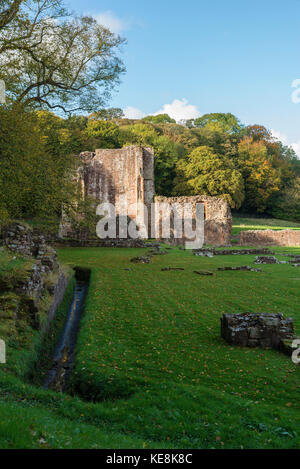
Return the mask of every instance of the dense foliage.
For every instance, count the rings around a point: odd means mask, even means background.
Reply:
[[[243,127],[233,115],[211,114],[184,125],[175,123],[164,115],[135,120],[129,120],[122,117],[122,111],[118,109],[106,109],[87,116],[75,115],[63,118],[48,111],[28,111],[17,105],[0,109],[0,159],[1,171],[0,208],[2,221],[8,218],[59,216],[62,204],[66,207],[74,205],[76,194],[69,174],[80,151],[91,151],[97,148],[118,148],[128,145],[141,145],[153,147],[155,152],[155,169],[156,193],[162,195],[186,195],[205,194],[225,198],[234,209],[246,213],[271,215],[296,221],[300,220],[299,182],[300,178],[300,161],[292,149],[275,140],[267,130],[261,126]]]
[[[124,69],[117,51],[123,40],[88,17],[75,18],[66,11],[62,0],[4,0],[0,7],[0,79],[5,80],[8,105],[0,108],[0,219],[53,216],[59,217],[62,205],[66,209],[76,206],[77,195],[72,186],[70,174],[78,153],[97,148],[118,148],[128,145],[152,146],[155,153],[155,171],[156,193],[160,195],[188,195],[203,194],[222,197],[236,210],[253,214],[266,214],[300,221],[299,183],[300,179],[300,161],[294,151],[272,137],[271,133],[261,125],[245,127],[236,116],[229,113],[212,113],[180,124],[166,114],[151,115],[139,120],[125,119],[121,108],[105,109],[104,105]],[[56,115],[48,110],[72,111],[66,119]],[[79,115],[73,113],[78,109]]]
[[[294,151],[277,140],[263,127],[258,125],[246,127],[242,125],[236,117],[230,114],[209,114],[193,121],[188,121],[185,125],[176,123],[166,115],[150,116],[140,120],[123,119],[121,110],[113,109],[91,114],[89,117],[74,116],[65,120],[59,119],[60,132],[66,136],[71,151],[92,150],[96,148],[117,148],[129,145],[141,145],[153,147],[155,152],[155,169],[156,191],[158,195],[187,195],[204,194],[226,198],[233,209],[254,214],[267,214],[300,221],[299,193],[300,161]],[[57,119],[53,114],[51,119]]]
[[[59,217],[62,204],[72,199],[71,179],[69,175],[69,169],[73,163],[69,153],[64,151],[64,143],[63,134],[58,133],[56,137],[61,140],[57,146],[53,145],[53,129],[51,125],[42,132],[41,122],[37,114],[26,112],[20,107],[9,108],[3,106],[0,110],[0,211],[1,224],[12,218],[31,218],[38,217],[51,222]],[[45,130],[49,134],[45,136]]]

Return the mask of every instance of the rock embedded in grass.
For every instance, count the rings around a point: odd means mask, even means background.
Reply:
[[[203,248],[199,249],[193,250],[193,254],[196,256],[200,256],[213,257],[216,255],[257,255],[270,254],[268,255],[275,254],[272,252],[268,250],[270,249],[266,248],[254,249],[231,249],[223,250],[211,248]]]
[[[231,345],[247,347],[252,347],[273,348],[277,350],[281,350],[282,342],[288,340],[293,340],[294,336],[294,325],[293,318],[289,318],[285,319],[282,314],[276,313],[272,314],[264,313],[244,313],[240,314],[224,314],[221,320],[221,336]]]
[[[183,268],[167,267],[166,268],[162,268],[161,271],[184,271],[184,268]]]
[[[261,273],[262,271],[262,270],[258,268],[254,268],[250,266],[241,266],[233,267],[227,266],[229,267],[220,267],[219,266],[218,271],[246,271],[257,272]]]
[[[279,264],[279,262],[277,258],[273,256],[257,256],[255,260],[255,264]]]
[[[208,271],[204,271],[202,270],[200,271],[194,271],[195,274],[205,276],[212,276],[214,275],[213,272]]]
[[[198,251],[194,252],[195,257],[196,256],[203,257],[208,257],[212,258],[214,257],[214,253],[211,251],[210,250],[204,251],[200,250],[202,251]]]
[[[136,257],[131,259],[132,264],[133,263],[150,264],[151,262],[151,261],[150,257],[144,257],[140,256],[142,257]]]

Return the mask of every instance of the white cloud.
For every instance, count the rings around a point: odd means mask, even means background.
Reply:
[[[286,136],[279,131],[277,131],[273,129],[271,129],[272,136],[278,140],[280,140],[284,145],[288,145],[288,140]]]
[[[197,106],[189,104],[187,100],[183,98],[182,100],[176,99],[170,104],[166,104],[158,111],[153,115],[163,114],[167,114],[178,122],[178,121],[192,119],[199,117],[200,113]]]
[[[118,17],[111,11],[110,10],[94,15],[93,15],[97,22],[107,28],[112,32],[116,34],[118,34],[127,29],[128,26],[125,21]]]
[[[292,143],[291,145],[292,147],[300,159],[300,141],[299,141],[295,143]]]
[[[146,114],[140,109],[129,106],[123,110],[126,118],[133,119],[140,119],[148,115],[152,115],[167,114],[177,122],[190,119],[196,118],[201,115],[198,109],[195,105],[188,104],[188,101],[185,99],[180,100],[176,99],[170,104],[166,104],[158,111],[154,113]]]
[[[129,106],[123,110],[125,118],[132,119],[141,119],[147,115],[142,111],[140,109],[133,107]]]
[[[289,140],[286,135],[283,134],[279,131],[277,131],[273,129],[271,129],[272,136],[279,140],[285,145],[292,147],[300,159],[300,139],[298,142],[290,143]]]

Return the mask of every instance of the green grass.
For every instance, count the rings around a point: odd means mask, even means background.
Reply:
[[[238,235],[241,231],[250,230],[264,230],[268,229],[277,230],[291,229],[296,230],[300,230],[300,223],[297,223],[289,221],[276,219],[258,218],[247,218],[233,217],[233,226],[232,235]]]
[[[26,259],[21,256],[10,253],[4,249],[2,247],[2,250],[0,250],[0,275],[2,275],[9,272],[13,272],[19,270],[23,270],[27,268],[28,267],[32,266],[32,260]]]
[[[263,274],[244,272],[219,272],[213,277],[200,277],[192,272],[199,269],[216,271],[218,266],[253,264],[254,256],[239,257],[229,256],[211,259],[194,257],[191,252],[173,251],[167,256],[153,258],[151,265],[131,265],[128,260],[141,251],[93,249],[89,250],[62,250],[61,260],[92,268],[91,286],[78,343],[78,351],[72,385],[83,397],[109,401],[105,405],[113,427],[126,429],[148,438],[166,441],[178,447],[212,447],[221,445],[216,438],[220,435],[225,447],[297,447],[300,442],[300,421],[297,415],[300,379],[299,370],[289,359],[277,352],[228,347],[220,337],[220,317],[225,312],[243,312],[248,311],[283,312],[294,317],[296,328],[300,333],[300,315],[298,311],[300,271],[289,265],[263,266]],[[164,266],[184,267],[186,271],[160,272]],[[284,428],[290,436],[282,438],[276,434]],[[296,247],[292,252],[300,252]]]
[[[299,400],[300,379],[299,368],[287,357],[275,351],[230,347],[220,337],[220,317],[225,312],[233,313],[249,311],[282,312],[287,316],[293,316],[298,336],[300,332],[299,296],[300,270],[289,265],[262,265],[263,273],[243,272],[217,272],[218,267],[230,265],[253,265],[254,256],[218,256],[212,259],[192,256],[190,251],[171,250],[167,256],[155,256],[150,265],[130,264],[130,258],[145,254],[145,249],[60,249],[60,261],[66,264],[86,267],[92,270],[91,282],[79,337],[75,367],[71,383],[72,389],[83,397],[63,395],[33,387],[4,371],[0,371],[0,413],[5,417],[0,420],[0,447],[144,448],[300,448],[300,423]],[[197,276],[193,270],[209,270],[215,273],[214,277]],[[162,267],[184,267],[184,271],[161,272]],[[279,252],[300,253],[300,248],[289,249],[275,248]],[[91,398],[99,402],[86,402]]]

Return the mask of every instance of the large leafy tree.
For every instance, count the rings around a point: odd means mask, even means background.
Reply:
[[[241,141],[239,145],[239,158],[241,170],[244,178],[245,184],[246,195],[244,207],[248,210],[263,213],[269,207],[269,202],[275,194],[279,192],[281,185],[280,174],[277,169],[273,166],[272,161],[268,153],[268,149],[263,140],[257,140],[252,136],[250,137],[246,136]]]
[[[120,145],[119,140],[120,142],[120,132],[119,128],[117,124],[111,121],[95,119],[89,119],[87,125],[86,132],[87,136],[93,138],[95,145],[100,148],[118,148]]]
[[[296,177],[290,185],[284,188],[280,193],[275,205],[271,207],[271,211],[272,215],[278,218],[288,219],[300,222],[300,177]]]
[[[143,121],[148,122],[150,122],[154,124],[171,123],[175,123],[177,122],[173,119],[167,114],[160,114],[156,115],[150,115],[143,118]]]
[[[77,110],[90,112],[102,108],[110,94],[111,90],[119,80],[124,68],[118,54],[122,39],[97,23],[95,19],[88,17],[73,18],[68,16],[60,0],[28,0],[20,3],[16,14],[0,31],[0,79],[4,79],[9,98],[27,107],[46,108],[68,112],[73,112]]]
[[[207,195],[220,197],[228,201],[232,208],[240,208],[244,199],[244,184],[242,175],[234,166],[232,162],[221,155],[215,154],[213,150],[206,146],[200,146],[194,150],[188,155],[187,159],[183,159],[178,162],[178,172],[179,176],[177,180],[177,186],[174,190],[178,193],[185,193],[191,195]]]
[[[51,146],[53,139],[53,128],[59,124],[53,116],[53,122],[45,116],[39,116],[34,112],[25,112],[22,107],[15,106],[11,109],[3,106],[0,111],[0,224],[10,218],[32,218],[39,217],[55,224],[59,218],[62,204],[73,204],[75,193],[69,171],[72,166],[72,160],[66,152],[59,152],[58,147],[54,153]]]
[[[20,9],[21,4],[24,3],[24,0],[1,0],[0,21],[0,30],[6,27],[10,23],[14,20],[15,20],[17,16]]]
[[[206,114],[196,119],[188,121],[187,124],[189,127],[206,128],[213,130],[230,133],[240,133],[242,129],[242,126],[239,120],[233,114],[229,113],[209,113],[211,114]]]

